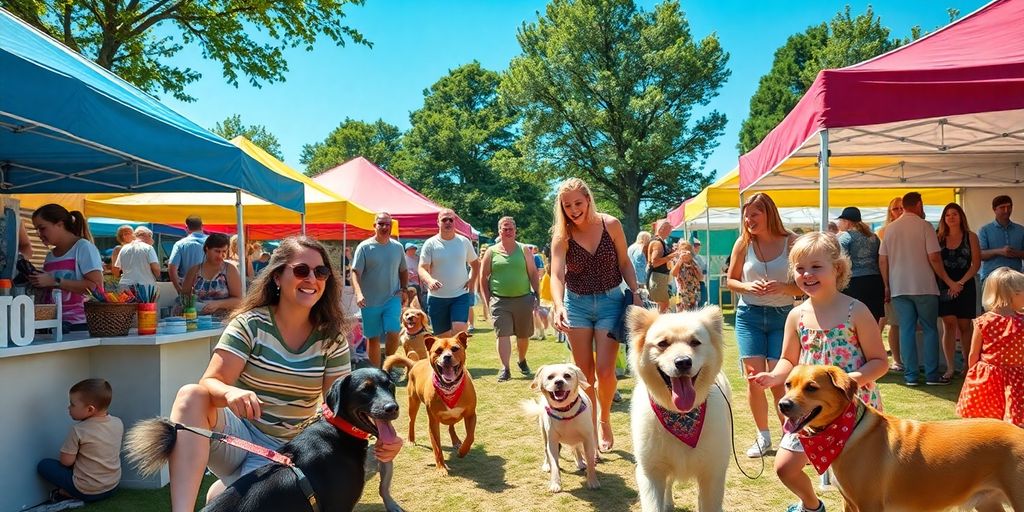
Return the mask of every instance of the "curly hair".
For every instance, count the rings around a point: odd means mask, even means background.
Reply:
[[[852,262],[845,252],[834,234],[816,231],[799,236],[790,251],[789,258],[790,272],[795,274],[795,268],[798,260],[813,254],[823,254],[826,260],[832,261],[836,275],[836,289],[842,292],[849,284],[852,272]]]

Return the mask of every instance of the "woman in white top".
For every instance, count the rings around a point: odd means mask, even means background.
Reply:
[[[745,376],[772,370],[781,356],[782,343],[787,315],[793,306],[794,297],[802,293],[790,279],[788,268],[788,253],[797,236],[785,228],[774,201],[766,194],[756,193],[742,205],[743,227],[732,251],[727,283],[728,288],[739,296],[735,320],[735,333]],[[748,457],[760,457],[772,447],[768,425],[769,405],[762,387],[748,380],[747,387],[749,404],[759,435],[747,451]],[[784,393],[783,385],[770,388],[776,404]]]

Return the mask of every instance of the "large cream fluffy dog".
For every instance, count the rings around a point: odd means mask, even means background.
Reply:
[[[637,466],[636,475],[642,511],[647,512],[673,511],[672,485],[675,481],[696,480],[699,490],[699,511],[704,512],[721,511],[731,440],[731,420],[725,400],[731,396],[725,376],[720,374],[723,362],[722,314],[718,307],[709,307],[693,312],[666,314],[630,306],[626,323],[631,331],[631,349],[630,363],[637,380],[631,406],[631,430]]]

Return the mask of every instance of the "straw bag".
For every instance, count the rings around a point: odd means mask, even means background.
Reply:
[[[104,337],[127,336],[134,323],[138,305],[133,303],[107,303],[90,301],[84,304],[86,320],[89,334],[94,337]]]

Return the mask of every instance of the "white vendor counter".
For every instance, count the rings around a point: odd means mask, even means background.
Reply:
[[[49,485],[36,475],[36,464],[44,458],[58,458],[60,447],[73,422],[67,412],[69,388],[78,381],[88,378],[103,378],[110,382],[114,392],[110,413],[120,418],[127,429],[141,419],[168,415],[177,391],[182,385],[196,382],[205,370],[223,328],[178,334],[93,338],[84,333],[67,333],[60,342],[37,339],[31,345],[0,348],[0,476],[0,512],[17,511],[37,504],[46,499]],[[166,467],[156,476],[144,479],[122,460],[122,487],[156,488],[168,483]]]

